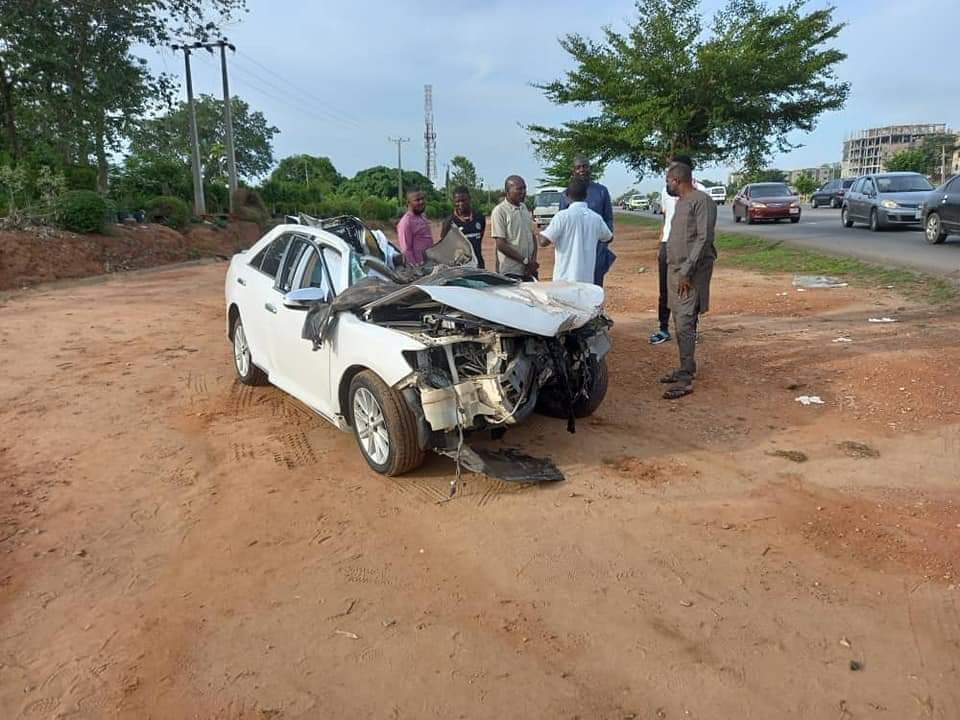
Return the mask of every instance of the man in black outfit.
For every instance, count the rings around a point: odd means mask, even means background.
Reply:
[[[445,237],[452,225],[456,225],[470,242],[474,251],[480,269],[486,268],[482,252],[482,241],[486,225],[485,216],[474,212],[471,205],[471,200],[468,187],[458,185],[453,192],[453,214],[443,222],[440,235],[441,239]]]

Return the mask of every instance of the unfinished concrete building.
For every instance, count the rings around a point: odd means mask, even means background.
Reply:
[[[862,130],[849,137],[843,144],[842,173],[844,177],[855,177],[870,173],[886,171],[886,159],[899,151],[918,147],[925,137],[949,133],[945,123],[928,123],[924,124],[896,125]]]

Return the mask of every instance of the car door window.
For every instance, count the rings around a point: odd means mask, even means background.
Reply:
[[[329,271],[329,275],[334,285],[333,289],[335,294],[339,294],[344,290],[342,277],[343,273],[343,259],[340,252],[328,246],[321,246],[321,252],[326,266]]]
[[[960,175],[956,176],[945,186],[944,191],[946,193],[960,193]]]
[[[250,265],[272,278],[275,278],[278,272],[285,253],[292,236],[289,234],[284,234],[277,238],[255,256],[251,262]]]
[[[305,238],[298,236],[294,236],[290,243],[283,259],[282,268],[277,277],[276,288],[282,293],[286,293],[292,290],[295,272],[299,267],[304,254],[310,247],[309,243]]]
[[[863,192],[869,196],[876,193],[876,185],[872,179],[867,179],[864,184]]]
[[[330,285],[327,278],[327,271],[316,249],[313,248],[309,250],[305,263],[304,269],[300,279],[299,288],[318,288],[323,290],[329,292]]]

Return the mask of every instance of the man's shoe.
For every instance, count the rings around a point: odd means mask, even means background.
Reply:
[[[657,332],[650,336],[649,340],[650,344],[655,345],[661,344],[667,341],[671,340],[671,336],[669,332],[665,330],[658,330]]]

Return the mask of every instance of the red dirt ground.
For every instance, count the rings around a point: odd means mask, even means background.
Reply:
[[[698,351],[703,369],[694,394],[674,404],[661,400],[657,378],[676,363],[674,342],[653,348],[656,235],[638,229],[617,234],[618,262],[608,280],[608,306],[614,320],[610,391],[600,411],[569,436],[562,421],[537,416],[504,438],[508,445],[552,457],[568,477],[562,484],[525,488],[467,475],[464,491],[448,502],[452,463],[438,457],[401,479],[376,476],[363,463],[353,441],[272,387],[251,388],[235,382],[224,325],[222,263],[125,276],[97,284],[36,288],[0,301],[0,718],[213,718],[229,720],[312,718],[853,719],[868,718],[956,720],[960,715],[960,323],[957,312],[910,304],[887,290],[837,289],[796,293],[788,278],[719,268]],[[826,405],[805,407],[794,401],[800,394],[821,395]],[[867,323],[878,314],[898,318],[891,326]]]

